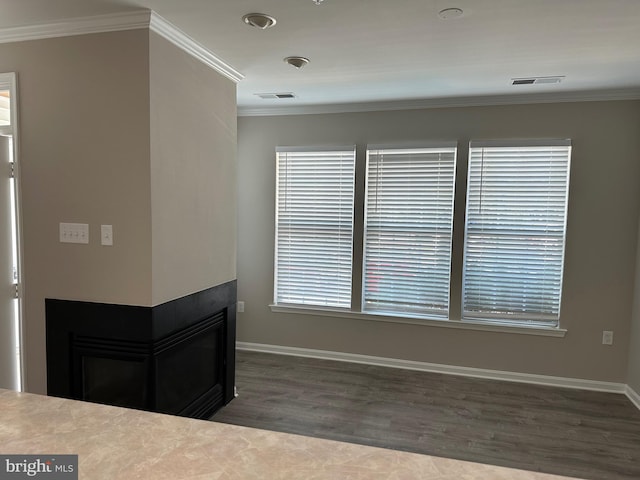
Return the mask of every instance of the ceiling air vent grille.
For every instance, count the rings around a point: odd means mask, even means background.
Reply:
[[[291,99],[296,98],[296,95],[292,93],[258,93],[257,96],[263,99]]]
[[[518,78],[512,78],[512,85],[531,85],[552,84],[556,84],[561,82],[564,76],[550,76],[546,77],[540,77]]]

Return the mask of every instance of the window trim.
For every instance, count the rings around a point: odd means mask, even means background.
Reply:
[[[560,327],[499,324],[481,321],[456,319],[442,319],[419,316],[397,316],[367,312],[329,308],[311,307],[283,304],[269,304],[270,312],[288,314],[317,316],[381,322],[431,327],[451,328],[455,329],[513,334],[518,334],[564,338],[568,330]]]

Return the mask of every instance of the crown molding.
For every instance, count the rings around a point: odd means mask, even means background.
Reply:
[[[243,75],[228,64],[216,56],[209,50],[194,40],[172,24],[151,10],[149,26],[150,30],[159,35],[211,68],[228,78],[237,83],[243,79]]]
[[[0,29],[0,43],[6,43],[78,35],[148,28],[150,20],[150,10],[137,10],[130,12],[124,12],[86,17],[70,18],[54,22],[4,28]]]
[[[70,18],[54,22],[4,28],[0,29],[0,43],[5,43],[98,33],[121,31],[147,28],[154,32],[214,70],[237,83],[244,78],[238,71],[217,57],[210,51],[153,11],[145,9],[128,12],[82,17]]]
[[[453,97],[376,102],[358,103],[306,105],[275,105],[260,107],[238,107],[238,116],[270,116],[366,112],[439,108],[510,105],[577,102],[596,101],[629,100],[640,100],[640,88],[623,89],[566,92],[551,94],[532,94],[477,96]]]

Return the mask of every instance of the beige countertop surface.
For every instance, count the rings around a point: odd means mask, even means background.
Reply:
[[[318,480],[323,479],[458,480],[559,480],[563,477],[332,441],[115,407],[25,393],[19,393],[0,389],[0,454],[78,454],[80,480],[107,479],[147,479],[270,480],[285,479]]]

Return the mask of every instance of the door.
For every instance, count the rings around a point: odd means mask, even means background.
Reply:
[[[16,306],[17,302],[16,293],[17,272],[15,263],[14,246],[14,229],[13,198],[14,194],[12,186],[12,144],[10,136],[0,136],[0,293],[0,388],[19,390],[19,383],[17,378],[19,353],[17,339],[17,331]]]
[[[14,73],[0,73],[0,388],[22,390],[20,335],[20,307],[18,295],[19,266],[18,257],[18,241],[17,176],[15,160],[16,110],[15,105],[16,95],[15,82],[16,78]]]

